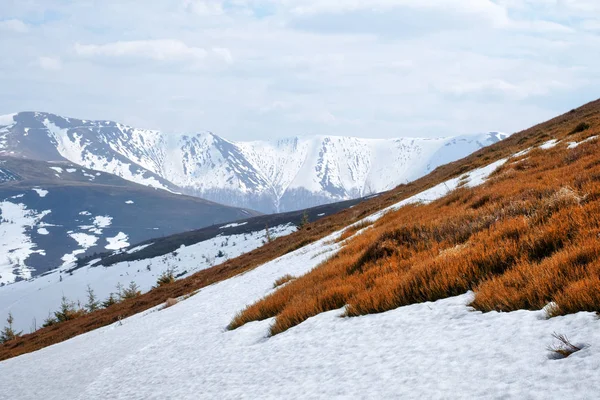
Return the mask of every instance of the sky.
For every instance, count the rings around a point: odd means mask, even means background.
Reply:
[[[89,0],[2,0],[0,6],[0,114],[22,111],[44,111],[85,119],[113,120],[137,127],[190,133],[208,130],[231,140],[270,139],[301,135],[327,134],[379,138],[420,136],[431,137],[492,131],[516,132],[600,97],[600,0],[171,0],[167,1]]]

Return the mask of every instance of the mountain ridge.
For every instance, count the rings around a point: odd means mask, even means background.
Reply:
[[[67,160],[85,167],[114,174],[130,181],[179,193],[189,194],[232,206],[250,208],[269,213],[301,209],[327,203],[361,197],[391,189],[399,184],[414,180],[430,172],[438,166],[461,158],[481,148],[499,141],[509,136],[499,132],[438,138],[367,139],[332,135],[300,136],[267,141],[231,141],[207,131],[193,134],[168,134],[154,130],[139,129],[115,122],[83,120],[39,112],[23,112],[0,117],[0,154],[17,155],[49,161]]]

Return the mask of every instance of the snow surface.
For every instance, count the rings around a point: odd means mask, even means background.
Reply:
[[[130,200],[129,200],[124,203],[128,204],[134,204],[134,201]]]
[[[111,250],[119,250],[125,248],[129,246],[128,239],[128,235],[122,232],[119,232],[116,236],[107,238],[106,239],[108,243],[105,247],[106,249]]]
[[[106,228],[110,226],[112,222],[112,217],[108,216],[96,216],[93,222],[96,227],[101,228]]]
[[[238,227],[243,226],[247,224],[247,222],[242,222],[244,223],[233,223],[222,226],[218,229],[224,229]]]
[[[132,254],[140,251],[152,245],[154,243],[150,243],[148,244],[137,246],[126,251],[127,254]]]
[[[37,231],[38,234],[43,235],[48,235],[49,233],[49,231],[45,228],[38,228]]]
[[[14,116],[18,115],[15,113],[11,113],[13,114],[0,115],[0,126],[8,126],[14,124]]]
[[[58,173],[62,173],[63,171],[64,170],[60,167],[48,167]]]
[[[50,191],[38,188],[33,188],[32,190],[36,192],[41,198],[45,197],[49,192]]]
[[[98,237],[91,235],[83,233],[71,233],[69,236],[73,238],[78,244],[80,246],[84,248],[85,249],[92,247],[97,243]]]
[[[568,147],[569,149],[573,149],[577,147],[581,144],[586,142],[594,140],[598,138],[598,136],[592,136],[588,138],[583,140],[580,142],[569,142]]]
[[[481,314],[466,306],[472,297],[471,293],[448,299],[402,307],[384,313],[353,318],[340,318],[341,310],[321,314],[275,337],[266,337],[272,319],[248,324],[234,331],[224,329],[233,316],[245,306],[272,292],[274,280],[286,274],[297,276],[307,273],[341,248],[332,239],[339,237],[340,231],[246,273],[204,288],[190,298],[164,310],[158,308],[39,351],[0,363],[0,376],[11,385],[2,386],[6,398],[37,399],[42,392],[45,398],[103,399],[284,398],[400,398],[405,399],[456,398],[575,399],[594,398],[600,389],[597,373],[600,357],[596,349],[600,346],[600,331],[595,313],[583,313],[545,320],[543,311]],[[546,347],[552,344],[552,332],[567,334],[575,344],[588,343],[584,349],[563,360],[549,359]]]
[[[127,180],[152,187],[169,190],[154,177],[147,177],[142,173],[137,173],[132,171],[131,164],[123,162],[115,158],[109,159],[103,155],[95,154],[86,150],[87,144],[81,135],[76,133],[69,135],[69,129],[63,129],[59,127],[47,118],[41,122],[46,126],[49,136],[53,137],[57,149],[61,156],[73,163],[92,169],[104,171],[121,177]],[[94,179],[94,175],[89,175],[84,172],[84,175]],[[110,143],[111,148],[114,143]]]
[[[15,317],[15,328],[28,332],[35,319],[38,328],[49,313],[58,309],[63,295],[73,301],[80,301],[83,305],[87,299],[86,290],[88,283],[100,299],[106,299],[111,292],[115,292],[118,282],[127,287],[130,281],[135,281],[143,292],[150,290],[162,272],[172,269],[183,276],[188,276],[196,272],[258,248],[264,244],[266,234],[265,230],[237,235],[223,235],[186,247],[182,247],[173,253],[148,259],[118,263],[109,267],[85,267],[66,273],[74,267],[74,260],[67,262],[59,269],[27,281],[21,281],[0,287],[0,322],[5,320],[10,310]],[[269,232],[272,238],[286,235],[296,230],[294,225],[283,225],[269,228]],[[126,251],[129,253],[138,252],[150,245],[142,245]],[[224,257],[217,257],[220,250]]]
[[[558,140],[554,139],[552,139],[539,146],[542,149],[550,149],[554,147],[558,144]]]
[[[23,204],[18,204],[3,200],[0,204],[0,283],[11,283],[18,277],[26,279],[30,278],[32,270],[27,264],[27,260],[29,256],[35,253],[45,255],[44,250],[36,250],[36,245],[27,233],[36,226],[46,215],[51,214],[49,210],[39,212],[36,210],[29,209]]]

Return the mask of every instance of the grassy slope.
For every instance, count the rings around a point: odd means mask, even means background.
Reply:
[[[348,239],[340,252],[317,268],[250,306],[235,317],[230,326],[233,330],[247,322],[277,317],[270,334],[278,334],[320,313],[345,307],[347,317],[387,311],[401,306],[459,295],[471,290],[476,292],[472,307],[482,311],[512,311],[520,309],[539,310],[551,302],[548,317],[581,311],[600,311],[600,139],[585,140],[600,133],[600,103],[592,104],[514,137],[522,150],[552,139],[560,140],[557,146],[547,149],[534,148],[526,154],[512,158],[492,175],[486,184],[473,188],[463,187],[430,204],[408,206],[387,214],[364,232]],[[583,142],[574,148],[568,148],[569,142]]]
[[[592,129],[583,133],[587,135],[594,131],[600,124],[600,101],[587,104],[579,109],[514,135],[506,140],[479,151],[461,160],[440,167],[427,176],[409,184],[400,186],[393,190],[373,199],[311,224],[303,230],[276,240],[256,250],[172,284],[155,289],[139,297],[58,325],[42,329],[0,346],[0,360],[26,353],[63,341],[80,334],[107,325],[165,302],[167,298],[177,297],[257,267],[266,262],[303,246],[357,221],[374,212],[418,193],[441,182],[515,153],[523,149],[543,143],[552,137],[564,136],[583,120],[592,124]],[[292,287],[299,280],[289,283],[284,288]],[[575,134],[574,139],[582,136]]]

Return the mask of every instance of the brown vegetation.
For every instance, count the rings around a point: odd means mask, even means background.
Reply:
[[[565,358],[578,351],[582,350],[583,347],[572,344],[568,338],[564,334],[553,333],[552,337],[558,342],[554,344],[547,347],[548,351],[550,351],[550,358],[559,359]]]
[[[274,283],[273,287],[276,288],[281,286],[295,279],[295,277],[291,275],[287,274],[277,279]]]
[[[357,249],[356,255],[345,250],[320,268],[283,286],[267,302],[261,302],[263,311],[252,315],[256,320],[267,315],[278,316],[274,332],[280,331],[324,310],[337,309],[349,303],[348,315],[386,310],[398,306],[397,293],[402,294],[407,301],[420,301],[461,293],[486,280],[476,270],[484,271],[486,277],[496,275],[523,260],[513,258],[515,254],[542,254],[544,246],[555,246],[558,252],[576,244],[579,237],[592,237],[583,229],[575,229],[567,240],[553,242],[552,229],[547,221],[565,210],[558,208],[545,221],[542,214],[529,216],[528,202],[543,201],[569,184],[578,198],[587,195],[580,205],[569,204],[570,209],[591,212],[599,195],[592,189],[600,180],[600,161],[589,152],[598,151],[595,141],[578,146],[575,160],[562,147],[545,151],[534,150],[522,158],[526,169],[511,163],[495,175],[493,181],[510,190],[506,194],[487,187],[475,190],[463,188],[430,206],[410,206],[383,218],[372,228],[351,239],[345,249]],[[425,177],[357,205],[332,216],[310,223],[308,228],[275,240],[258,249],[182,280],[158,287],[140,296],[21,337],[0,347],[0,360],[33,351],[117,321],[163,303],[169,298],[178,298],[216,282],[232,277],[322,238],[379,210],[451,178],[458,177],[473,169],[554,138],[562,138],[583,120],[590,125],[589,129],[569,136],[569,140],[581,140],[594,135],[600,125],[600,101],[596,101],[577,110],[512,136],[506,140],[481,150],[464,159],[440,167]],[[582,277],[579,286],[565,288],[553,297],[561,310],[568,310],[569,305],[587,304],[593,309],[593,299],[579,297],[577,287],[594,287],[593,273]],[[443,259],[458,260],[461,254],[471,255],[472,264],[461,266],[454,261],[454,271],[444,268]],[[503,219],[501,234],[488,211],[500,204],[506,209],[496,215]],[[533,218],[543,227],[545,234],[526,229],[523,221]],[[514,248],[524,230],[530,242],[524,250]],[[485,235],[493,235],[492,230],[502,242],[486,242]],[[322,284],[337,279],[337,283],[330,287]],[[578,178],[574,178],[568,168],[579,173]],[[595,263],[583,267],[589,273]],[[571,179],[564,182],[558,181],[563,175]],[[525,185],[512,185],[522,180]],[[429,282],[423,287],[419,286],[422,281]],[[516,199],[509,198],[517,192]]]
[[[412,205],[387,214],[360,235],[347,238],[344,249],[318,267],[242,311],[234,318],[229,327],[234,329],[248,322],[276,317],[271,329],[272,336],[282,332],[321,312],[343,308],[346,317],[387,311],[404,305],[441,299],[474,290],[475,296],[471,306],[482,311],[538,310],[553,302],[549,317],[580,311],[600,311],[600,140],[587,141],[574,149],[567,149],[566,140],[549,150],[536,149],[509,161],[492,175],[486,184],[472,189],[461,187],[444,198],[427,205]],[[587,118],[593,125],[573,133],[573,121],[566,120],[551,129],[532,129],[542,134],[529,137],[538,145],[551,138],[581,141],[595,134],[600,125],[597,114],[588,113]],[[524,133],[516,137],[520,141],[529,136]],[[530,147],[529,141],[522,141],[523,149]]]

